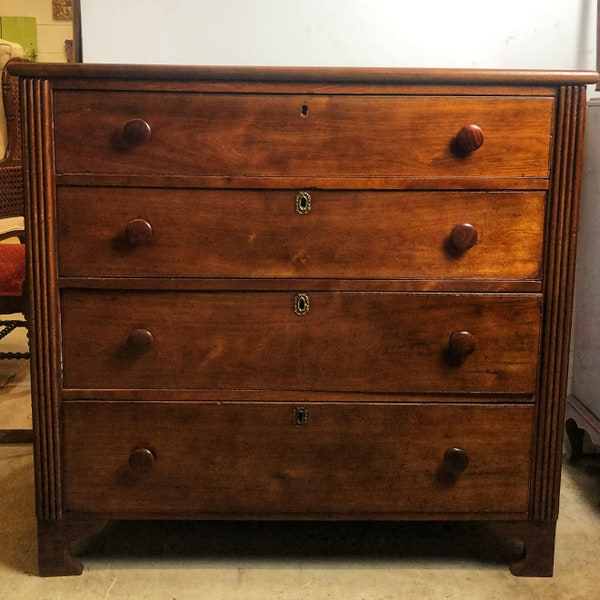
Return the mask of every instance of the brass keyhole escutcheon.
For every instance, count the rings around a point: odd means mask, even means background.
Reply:
[[[296,212],[301,215],[307,215],[311,210],[311,195],[307,192],[301,192],[296,195],[295,206]]]
[[[297,293],[294,299],[294,313],[300,316],[306,315],[309,311],[309,298],[307,294],[303,293]]]
[[[308,410],[304,407],[296,407],[294,410],[294,421],[295,425],[299,427],[307,424],[308,418]]]

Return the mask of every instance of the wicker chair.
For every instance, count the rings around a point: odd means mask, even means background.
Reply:
[[[0,315],[4,315],[23,312],[23,286],[25,275],[25,257],[23,213],[23,204],[24,198],[19,109],[18,80],[8,74],[5,67],[2,73],[2,96],[6,118],[7,140],[7,149],[4,159],[0,161],[0,241],[12,238],[18,243],[8,243],[0,244]],[[26,325],[23,320],[0,320],[0,340],[17,327]],[[0,352],[0,359],[13,358],[29,358],[28,353],[10,353]],[[17,57],[10,60],[22,60]]]
[[[0,39],[0,69],[2,69],[2,103],[0,103],[0,163],[0,219],[11,217],[23,218],[23,178],[22,173],[18,83],[16,79],[9,76],[4,67],[7,62],[18,60],[22,60],[23,50],[18,44]]]
[[[24,192],[23,171],[21,157],[20,115],[18,82],[17,78],[10,76],[4,67],[2,74],[2,98],[6,121],[6,154],[0,162],[0,315],[12,315],[8,319],[0,317],[0,341],[18,327],[26,327],[26,321],[12,316],[16,313],[23,313],[25,309],[23,297],[25,274],[25,254],[23,212]],[[0,429],[0,443],[32,443],[32,429]],[[29,359],[29,352],[0,352],[0,359]],[[15,57],[10,60],[21,60]]]

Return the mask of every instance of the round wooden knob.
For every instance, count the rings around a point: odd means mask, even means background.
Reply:
[[[450,336],[449,345],[449,350],[452,355],[457,358],[462,359],[474,352],[476,345],[475,337],[467,331],[459,331],[454,333]]]
[[[156,461],[156,457],[152,451],[146,448],[138,448],[131,453],[129,457],[129,465],[131,470],[137,473],[147,473],[153,469]]]
[[[454,247],[461,251],[465,251],[473,247],[478,242],[478,231],[470,224],[456,224],[452,230],[450,238]]]
[[[455,140],[456,149],[460,152],[466,154],[472,153],[478,149],[483,145],[484,139],[483,133],[481,129],[478,125],[472,124],[471,125],[467,125],[461,128],[457,134]]]
[[[145,121],[143,119],[135,118],[126,123],[123,128],[123,134],[124,138],[130,145],[139,146],[146,144],[151,139],[151,129],[149,124]]]
[[[133,354],[139,356],[149,351],[152,347],[154,343],[153,335],[147,329],[134,329],[129,334],[126,341],[127,349]]]
[[[456,447],[452,447],[447,449],[444,455],[443,464],[445,469],[454,474],[462,473],[467,467],[469,463],[469,458],[466,452],[461,449]]]
[[[153,229],[150,223],[142,219],[133,219],[125,228],[125,237],[129,246],[139,246],[148,244],[151,240],[153,235]]]

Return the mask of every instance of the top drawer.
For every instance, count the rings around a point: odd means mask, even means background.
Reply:
[[[547,97],[457,96],[327,95],[204,93],[112,92],[58,90],[55,95],[56,169],[62,174],[274,177],[283,176],[319,178],[338,177],[519,177],[544,178],[548,176],[553,100]],[[463,127],[475,124],[482,130],[483,146],[470,153],[457,148],[457,134]]]

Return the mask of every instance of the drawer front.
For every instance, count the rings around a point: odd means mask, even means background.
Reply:
[[[461,177],[548,177],[553,102],[551,98],[521,97],[346,95],[243,94],[56,91],[54,101],[56,156],[57,172],[72,174],[219,176],[226,175],[250,176],[355,177],[418,177],[422,176]],[[462,127],[477,124],[483,132],[484,145],[469,155],[453,150],[453,143]]]
[[[134,277],[202,277],[423,278],[539,279],[540,274],[545,198],[545,193],[409,192],[361,192],[217,190],[167,190],[163,189],[58,187],[59,273],[65,276]]]
[[[358,516],[365,514],[437,513],[441,514],[527,512],[532,406],[473,406],[376,404],[368,405],[338,403],[309,405],[302,425],[296,425],[297,406],[286,404],[108,403],[75,401],[64,404],[66,506],[68,510],[127,513],[215,513]]]
[[[62,297],[63,348],[63,375],[65,388],[117,389],[156,388],[245,389],[412,392],[474,392],[532,394],[535,385],[540,323],[540,296],[507,296],[377,293],[273,293],[111,292],[64,290]]]

